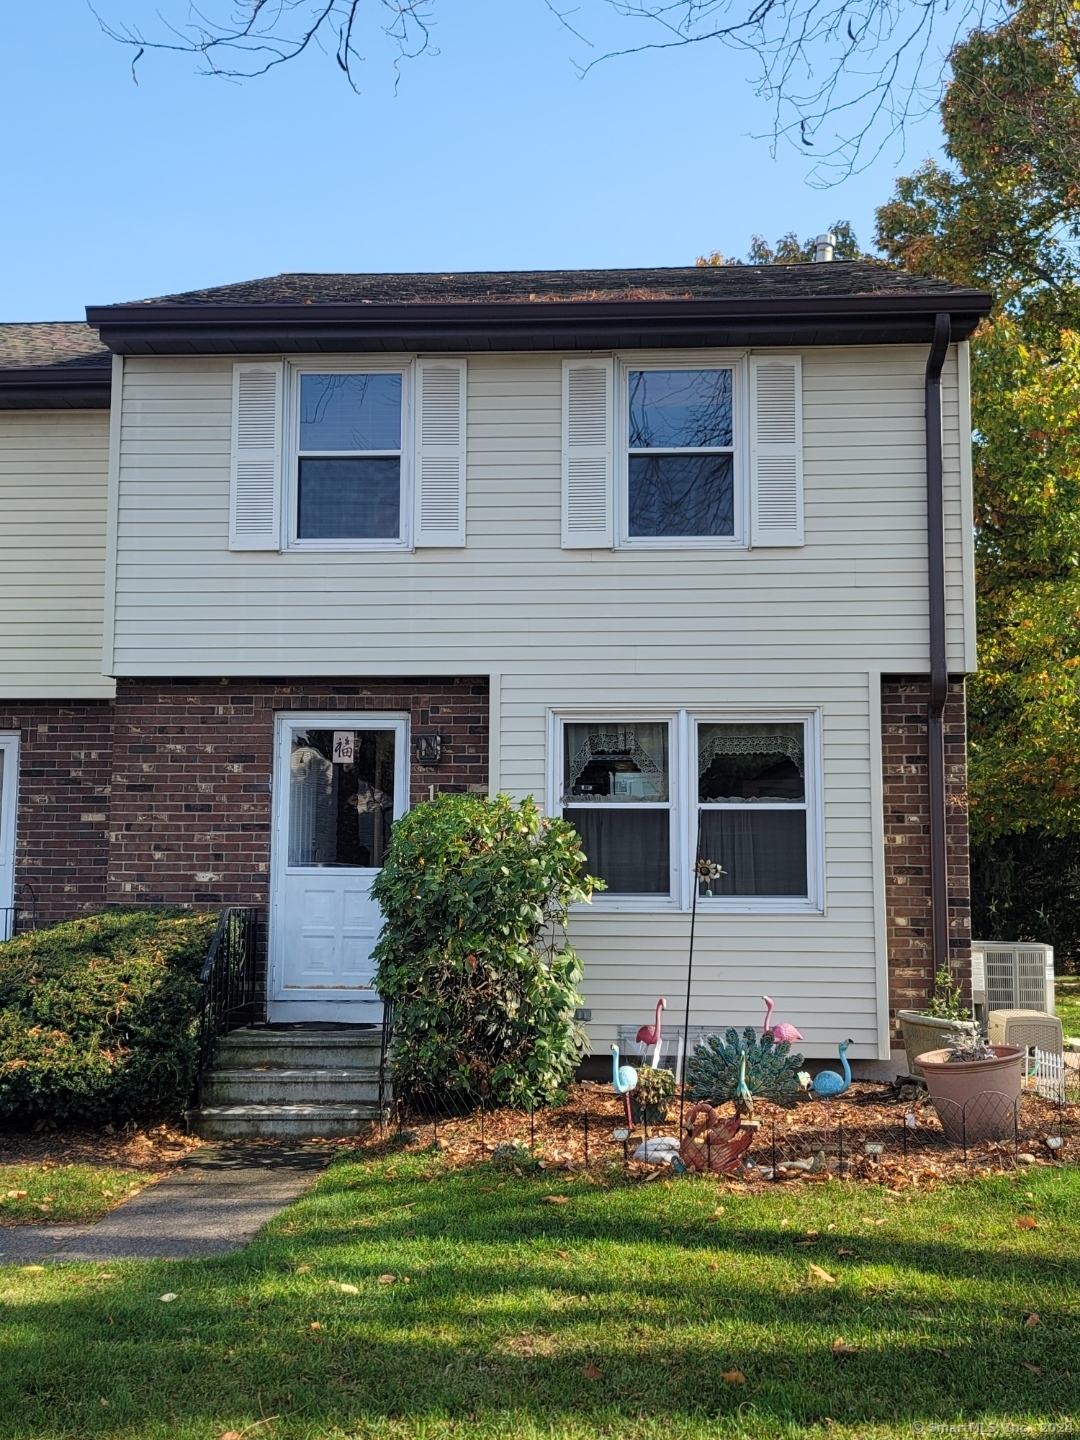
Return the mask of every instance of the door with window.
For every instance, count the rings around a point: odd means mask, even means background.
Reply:
[[[380,913],[370,888],[383,862],[393,821],[407,809],[407,719],[380,715],[321,714],[279,716],[275,786],[268,1018],[275,1021],[336,1021],[366,1023],[381,1020],[382,1007],[374,986],[373,950],[381,927]]]
[[[14,735],[0,735],[0,940],[7,940],[13,932],[14,922],[15,840],[18,769],[18,737]]]

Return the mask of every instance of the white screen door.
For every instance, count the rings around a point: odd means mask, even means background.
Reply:
[[[408,721],[402,716],[325,713],[279,716],[277,726],[268,1018],[273,1021],[337,1021],[367,1023],[381,1020],[382,1009],[374,984],[372,952],[381,927],[381,915],[369,891],[382,865],[392,822],[408,808]]]
[[[0,735],[0,941],[5,940],[13,933],[17,788],[18,772],[18,737],[14,735]]]

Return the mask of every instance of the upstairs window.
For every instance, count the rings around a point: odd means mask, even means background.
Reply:
[[[632,369],[627,372],[628,402],[628,448],[625,527],[626,540],[730,540],[736,535],[735,476],[734,374],[731,366],[711,369]]]
[[[297,376],[297,449],[295,534],[298,541],[342,541],[400,543],[404,537],[403,434],[403,373],[303,372]]]

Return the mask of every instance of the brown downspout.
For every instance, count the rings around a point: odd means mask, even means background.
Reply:
[[[937,314],[925,374],[928,601],[930,684],[927,717],[932,961],[935,974],[950,963],[949,937],[944,738],[943,714],[948,694],[948,675],[946,645],[946,606],[941,395],[941,374],[951,340],[951,317],[947,314]]]

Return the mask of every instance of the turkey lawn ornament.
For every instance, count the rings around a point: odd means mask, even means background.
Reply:
[[[619,1046],[613,1043],[610,1047],[613,1055],[612,1066],[613,1077],[612,1082],[616,1093],[623,1096],[625,1100],[628,1130],[634,1130],[631,1113],[629,1096],[631,1091],[637,1087],[639,1077],[636,1069],[631,1066],[619,1064]]]

